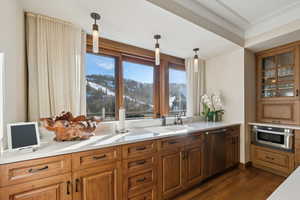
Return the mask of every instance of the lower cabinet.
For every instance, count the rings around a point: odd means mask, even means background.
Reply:
[[[86,169],[78,171],[73,173],[73,182],[75,185],[73,188],[73,200],[117,200],[121,199],[122,193],[120,189],[120,182],[121,180],[119,162],[113,164],[104,166],[100,166]]]
[[[203,172],[203,162],[204,144],[202,141],[192,145],[189,143],[182,147],[164,152],[161,153],[159,157],[159,179],[158,183],[159,193],[159,199],[170,199],[178,194],[184,190],[191,187],[196,184],[200,183],[204,179]]]
[[[0,200],[155,200],[174,199],[175,196],[197,184],[216,173],[233,166],[239,162],[239,127],[229,127],[225,129],[212,130],[204,133],[199,132],[183,136],[171,137],[143,142],[76,153],[61,156],[39,159],[29,161],[13,163],[5,165],[0,165],[1,174],[0,179]],[[289,159],[289,157],[279,157],[274,154],[256,151],[257,158],[266,162],[266,159],[275,159],[271,161],[290,167],[286,162],[285,158]],[[206,159],[208,155],[211,159]],[[209,172],[208,176],[205,171]]]
[[[184,170],[186,152],[182,149],[178,151],[164,153],[160,156],[159,161],[159,185],[158,183],[159,193],[160,199],[164,199],[169,198],[177,194],[183,190],[184,188],[184,179],[185,171]]]
[[[201,145],[197,147],[192,147],[188,149],[187,148],[186,154],[187,158],[186,159],[186,183],[185,183],[187,187],[190,187],[194,185],[199,183],[204,177],[203,170],[203,164],[204,166],[203,160],[204,144]]]
[[[34,181],[17,185],[12,186],[8,186],[0,189],[0,199],[3,200],[72,200],[72,195],[71,174],[66,174],[64,175],[54,176],[52,177]]]
[[[264,170],[269,171],[276,174],[284,176],[288,176],[294,169],[294,164],[295,159],[294,158],[294,154],[290,152],[286,152],[266,147],[257,146],[252,144],[251,147],[251,155],[252,165],[255,167],[260,168]]]
[[[229,168],[234,166],[238,164],[239,163],[240,151],[240,140],[239,133],[240,135],[239,129],[232,129],[234,130],[230,130],[226,136],[226,142],[225,146],[226,152],[226,168]]]

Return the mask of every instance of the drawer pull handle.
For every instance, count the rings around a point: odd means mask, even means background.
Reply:
[[[267,158],[266,159],[273,160],[275,159],[268,156],[265,157]]]
[[[178,143],[178,141],[169,141],[168,144],[174,144]]]
[[[75,190],[75,192],[79,192],[79,188],[78,190],[80,181],[79,179],[76,179]]]
[[[45,167],[36,169],[32,169],[32,168],[27,171],[30,173],[36,173],[40,171],[46,170],[50,167],[46,166]]]
[[[146,177],[140,179],[138,179],[137,182],[144,182],[146,179]]]
[[[70,188],[71,182],[69,181],[67,181],[67,195],[70,195]]]
[[[106,158],[106,154],[99,156],[94,156],[93,158],[94,160],[98,160]]]
[[[136,164],[138,165],[142,165],[146,163],[146,160],[139,160],[141,161],[137,161]]]
[[[139,151],[145,150],[147,148],[144,146],[142,147],[136,147],[136,150]]]

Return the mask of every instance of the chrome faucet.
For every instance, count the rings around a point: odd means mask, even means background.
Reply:
[[[176,114],[175,117],[174,124],[177,125],[183,125],[183,121],[182,116],[181,114]]]
[[[160,117],[162,118],[162,126],[166,126],[166,117],[164,116]]]

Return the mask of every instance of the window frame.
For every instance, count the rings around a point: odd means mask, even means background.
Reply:
[[[99,53],[92,53],[92,35],[87,35],[86,41],[87,44],[86,49],[86,53],[90,53],[95,55],[99,55],[111,57],[115,58],[115,71],[116,97],[115,106],[116,104],[115,113],[115,120],[119,120],[119,109],[124,107],[124,93],[123,70],[123,61],[125,61],[142,64],[149,65],[154,67],[153,74],[154,72],[153,89],[153,101],[154,105],[153,114],[153,118],[157,118],[168,115],[169,109],[169,76],[168,78],[169,67],[185,70],[185,59],[177,57],[168,55],[161,53],[161,59],[159,67],[155,65],[154,51],[149,50],[126,44],[110,40],[104,38],[100,38]],[[146,119],[151,117],[141,118],[142,119]]]
[[[152,117],[136,118],[132,118],[133,119],[144,119],[155,118],[157,117],[158,105],[159,107],[158,97],[154,94],[158,94],[158,85],[159,83],[156,77],[157,77],[158,73],[158,69],[155,65],[155,62],[151,60],[143,59],[138,57],[124,56],[122,58],[122,62],[121,67],[122,65],[122,70],[124,69],[123,66],[123,62],[128,62],[132,63],[145,65],[148,66],[153,67],[153,95],[152,99],[153,103],[153,112]],[[124,74],[122,74],[122,80],[124,80]],[[123,90],[124,90],[124,82],[123,84]],[[125,118],[130,120],[131,118],[127,118]],[[125,102],[124,101],[124,106],[125,106]],[[124,95],[124,91],[123,91],[123,95]],[[122,99],[124,100],[124,98]]]
[[[169,98],[170,97],[169,88],[169,70],[172,69],[181,71],[185,71],[186,73],[186,70],[185,65],[182,65],[173,63],[169,63],[168,65],[167,72],[168,75],[166,80],[167,82],[168,91],[167,94],[168,94],[167,98],[168,102],[167,100],[168,104],[167,105],[168,107],[168,114],[170,114]],[[186,117],[186,114],[187,110],[186,110],[185,115]],[[173,116],[172,114],[171,116]]]

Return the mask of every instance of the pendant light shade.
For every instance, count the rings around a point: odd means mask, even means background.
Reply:
[[[161,40],[161,36],[159,35],[155,35],[154,38],[156,40],[155,49],[155,64],[156,66],[160,65],[160,47],[158,41],[160,38]]]
[[[198,72],[199,62],[198,54],[199,48],[196,48],[192,50],[195,52],[194,59],[194,72]]]
[[[100,20],[101,16],[97,13],[91,13],[91,17],[94,19],[94,23],[92,27],[92,31],[93,43],[93,53],[99,53],[99,27],[97,23],[97,20]]]

